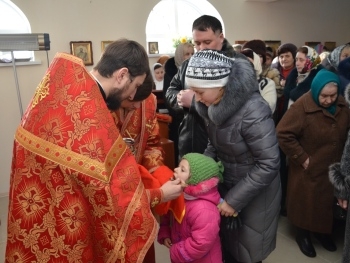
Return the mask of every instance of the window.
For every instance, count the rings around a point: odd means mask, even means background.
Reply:
[[[31,33],[31,29],[30,24],[27,18],[21,10],[13,3],[9,0],[0,0],[0,8],[1,12],[0,21],[0,34],[21,33]],[[30,58],[34,59],[34,51],[15,51],[14,54],[15,59],[25,59]],[[0,59],[5,60],[12,60],[11,52],[4,52],[0,51]]]
[[[219,19],[223,27],[223,32],[225,32],[223,22],[221,17],[217,10],[206,0],[161,0],[153,9],[149,15],[146,26],[146,42],[158,42],[159,54],[172,54],[176,51],[173,45],[173,39],[186,36],[187,37],[192,37],[192,25],[194,20],[203,14],[212,15]]]

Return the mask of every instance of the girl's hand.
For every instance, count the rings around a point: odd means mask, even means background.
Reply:
[[[171,245],[172,247],[172,243],[170,239],[171,238],[165,238],[164,241],[164,243],[163,243],[166,247],[170,249]]]

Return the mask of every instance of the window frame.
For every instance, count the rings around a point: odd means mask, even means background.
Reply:
[[[187,5],[193,11],[192,13],[191,22],[202,15],[206,14],[214,16],[219,19],[222,25],[224,36],[225,34],[225,27],[221,16],[214,6],[206,0],[161,0],[152,9],[148,16],[145,29],[146,37],[146,45],[149,57],[157,57],[161,55],[174,55],[175,49],[173,45],[173,40],[182,37],[192,38],[191,26],[188,22],[181,25],[182,18],[185,17],[183,12],[180,11],[185,8],[179,8],[183,5]],[[169,33],[169,30],[163,30],[158,33],[155,29],[152,33],[152,28],[156,27],[157,18],[162,21],[163,24],[173,24],[168,28],[174,28],[174,32]],[[148,47],[150,42],[158,42],[159,52],[158,54],[150,54],[150,51]],[[170,20],[169,16],[164,15],[172,11],[173,21]],[[180,30],[182,28],[186,28],[186,32]]]

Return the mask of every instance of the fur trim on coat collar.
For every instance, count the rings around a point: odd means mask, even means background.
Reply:
[[[235,57],[236,53],[233,48],[231,44],[230,44],[226,38],[225,38],[223,42],[223,45],[221,50],[225,56],[230,57]]]
[[[346,176],[346,173],[341,169],[342,167],[341,163],[334,163],[336,164],[332,164],[329,168],[329,179],[332,185],[334,186],[335,190],[335,196],[342,199],[349,200],[349,196],[350,192],[349,188],[350,186],[350,176]]]
[[[345,90],[344,95],[346,101],[350,106],[350,83],[346,86]]]
[[[232,70],[229,76],[228,84],[225,87],[224,94],[219,103],[215,105],[206,106],[200,102],[196,102],[195,105],[196,109],[201,116],[206,120],[210,119],[215,125],[221,125],[229,118],[237,112],[247,101],[251,97],[253,93],[259,91],[258,84],[256,77],[255,72],[250,62],[247,60],[239,58],[235,58],[233,62]]]
[[[347,140],[344,147],[342,157],[340,162],[334,164],[329,167],[329,180],[333,185],[335,189],[335,197],[349,200],[350,194],[350,130],[348,132]],[[350,83],[346,88],[344,93],[345,99],[349,105],[350,103]]]
[[[219,178],[215,177],[213,177],[209,179],[201,182],[196,185],[190,185],[184,188],[184,193],[194,197],[197,197],[212,190],[214,188],[218,189],[217,188],[217,186],[219,182]]]

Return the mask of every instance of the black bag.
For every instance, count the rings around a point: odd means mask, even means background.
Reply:
[[[236,217],[232,216],[226,217],[223,219],[227,222],[225,224],[227,232],[228,231],[232,231],[237,229],[241,227],[242,225],[242,223],[239,215],[235,216]]]

